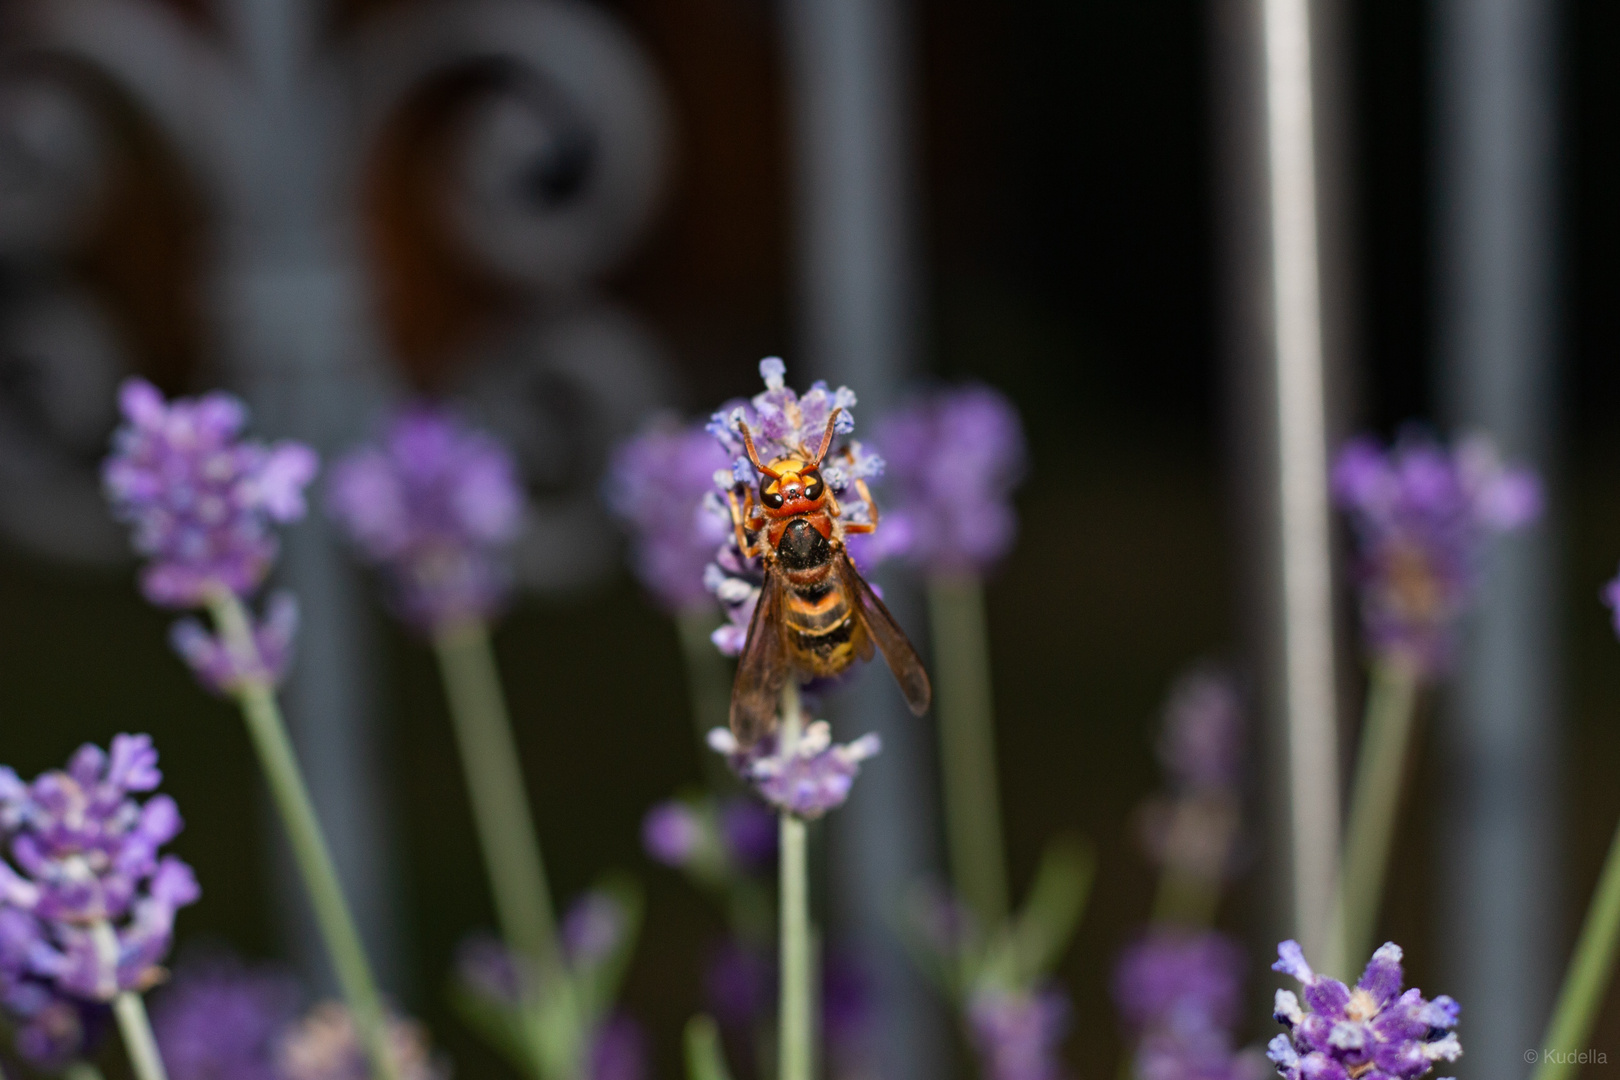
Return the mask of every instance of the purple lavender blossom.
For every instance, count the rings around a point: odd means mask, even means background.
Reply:
[[[648,1051],[645,1033],[637,1022],[623,1013],[614,1013],[597,1026],[590,1052],[589,1080],[645,1080],[648,1075]]]
[[[1125,1024],[1137,1031],[1166,1026],[1183,1029],[1193,1026],[1229,1029],[1238,1019],[1242,1003],[1242,975],[1245,964],[1242,948],[1223,934],[1212,932],[1193,933],[1172,929],[1158,929],[1125,949],[1114,970],[1113,995]]]
[[[1038,991],[1028,992],[989,989],[976,992],[968,1006],[968,1022],[973,1044],[980,1058],[986,1080],[1058,1080],[1066,1074],[1057,1053],[1069,1026],[1070,1006],[1066,996],[1054,987]]]
[[[678,612],[707,602],[704,571],[731,532],[730,515],[714,495],[716,472],[730,473],[730,459],[704,427],[675,428],[664,422],[621,444],[609,463],[606,497],[610,508],[631,530],[634,571],[645,588],[669,611]]]
[[[1135,1080],[1261,1080],[1269,1071],[1264,1057],[1254,1047],[1234,1051],[1230,1032],[1205,1028],[1182,1032],[1158,1030],[1148,1033],[1138,1045],[1133,1063]]]
[[[88,743],[76,752],[65,771],[50,771],[25,785],[10,768],[0,768],[0,825],[9,837],[10,864],[0,860],[0,902],[34,919],[31,932],[17,924],[12,931],[34,935],[28,954],[28,975],[52,983],[60,992],[90,1001],[110,1001],[120,990],[145,990],[163,977],[159,964],[170,948],[175,913],[201,894],[190,867],[172,855],[159,858],[158,849],[178,834],[183,825],[173,799],[159,794],[140,804],[131,796],[154,790],[162,780],[150,736],[116,735],[109,754]],[[110,924],[119,947],[115,962],[103,960],[95,942],[95,927]]]
[[[745,871],[756,871],[774,864],[778,854],[779,831],[775,818],[755,801],[740,796],[726,799],[721,805],[719,813],[719,829],[724,848],[732,864]]]
[[[757,473],[745,455],[738,424],[747,423],[762,462],[782,457],[813,458],[834,408],[841,410],[835,425],[835,436],[853,432],[856,397],[846,386],[831,392],[824,382],[816,382],[802,397],[784,383],[785,367],[780,358],[770,357],[760,362],[759,369],[767,389],[746,402],[732,401],[714,413],[705,429],[716,439],[732,464],[729,476],[723,469],[714,476],[715,489],[703,505],[705,512],[720,518],[728,532],[732,526],[725,498],[757,483]],[[744,560],[733,538],[728,538],[703,574],[704,587],[720,600],[728,621],[712,635],[723,655],[740,655],[763,578],[759,559]],[[856,487],[857,480],[874,480],[883,474],[884,460],[855,440],[835,445],[819,471],[842,508],[845,522],[870,523],[873,511]],[[863,568],[870,569],[882,552],[862,557]]]
[[[1455,1031],[1460,1006],[1446,995],[1427,1001],[1416,988],[1403,992],[1402,949],[1388,942],[1375,951],[1354,991],[1332,978],[1314,973],[1297,942],[1289,940],[1279,944],[1279,958],[1272,969],[1294,976],[1303,984],[1304,1007],[1292,991],[1277,990],[1274,1015],[1289,1031],[1270,1042],[1267,1055],[1286,1080],[1413,1080],[1429,1072],[1437,1061],[1455,1061],[1462,1051]]]
[[[560,931],[562,950],[571,968],[580,969],[594,967],[613,956],[624,943],[630,930],[630,917],[622,903],[606,891],[594,889],[586,892],[573,902],[563,919]]]
[[[1604,603],[1611,608],[1613,622],[1616,633],[1620,635],[1620,575],[1606,583],[1601,593],[1601,597]]]
[[[250,970],[232,958],[214,958],[194,966],[183,965],[171,984],[157,997],[152,1014],[154,1032],[171,1080],[282,1080],[276,1066],[280,1041],[298,1015],[299,988],[291,976]]]
[[[463,941],[456,950],[455,969],[462,983],[480,997],[507,1007],[519,1007],[533,999],[537,986],[537,981],[529,963],[517,955],[499,939],[488,935],[476,935]]]
[[[884,528],[862,543],[866,557],[900,553],[935,575],[984,574],[1008,553],[1016,537],[1017,519],[1010,497],[1026,471],[1026,446],[1017,410],[1005,396],[984,385],[970,385],[922,397],[884,418],[874,439],[884,450],[888,465],[886,493],[894,502],[884,515]]]
[[[726,939],[714,947],[704,967],[704,995],[707,1009],[721,1026],[732,1031],[743,1031],[765,1014],[773,1002],[775,968],[772,956],[760,948],[732,939]]]
[[[1535,520],[1542,511],[1541,483],[1530,469],[1504,467],[1487,441],[1471,438],[1451,452],[1427,436],[1408,432],[1387,452],[1369,438],[1354,439],[1339,452],[1332,476],[1334,499],[1349,515],[1359,548],[1357,573],[1360,585],[1363,630],[1368,648],[1374,655],[1412,665],[1420,674],[1431,675],[1445,669],[1451,661],[1455,623],[1471,601],[1477,583],[1484,544],[1490,536],[1520,528]]]
[[[1158,754],[1176,790],[1187,793],[1233,790],[1240,781],[1245,754],[1243,701],[1229,674],[1213,668],[1198,668],[1182,676],[1173,686],[1165,708],[1163,729]]]
[[[126,421],[113,436],[113,452],[103,465],[103,483],[115,517],[132,526],[134,549],[149,560],[141,574],[142,593],[154,604],[175,608],[201,607],[220,589],[245,597],[258,587],[274,562],[278,545],[272,526],[299,520],[305,512],[303,491],[319,467],[316,453],[304,444],[283,441],[272,446],[240,438],[248,416],[240,400],[223,392],[169,402],[150,383],[131,377],[120,388],[120,407]]]
[[[873,733],[847,744],[832,744],[829,725],[823,720],[807,725],[796,745],[788,752],[779,749],[779,734],[767,735],[745,750],[728,729],[715,728],[708,735],[710,748],[726,756],[733,770],[773,806],[802,818],[813,819],[840,805],[847,799],[861,762],[879,753],[882,740]]]
[[[291,593],[279,591],[269,595],[264,618],[255,620],[250,617],[255,649],[250,657],[237,657],[219,634],[208,631],[199,620],[188,618],[176,622],[171,629],[171,644],[206,688],[218,694],[234,694],[251,684],[278,686],[290,667],[299,617],[298,601]]]
[[[429,632],[493,615],[504,604],[510,584],[504,553],[521,531],[525,500],[511,453],[489,435],[467,429],[444,410],[420,406],[404,410],[390,425],[380,446],[366,446],[351,453],[334,467],[327,493],[327,511],[348,533],[365,557],[382,568],[392,588],[393,603],[410,623]]]
[[[676,798],[654,805],[644,817],[642,829],[643,847],[652,858],[665,865],[678,868],[686,866],[699,851],[705,840],[705,827],[699,813],[686,803]]]
[[[74,1060],[88,1057],[108,1018],[107,1006],[66,996],[52,982],[33,973],[31,961],[40,939],[39,920],[31,913],[9,907],[0,907],[0,1002],[14,1030],[13,1044],[24,1059],[43,1071],[56,1072]]]
[[[281,1080],[369,1080],[371,1072],[348,1010],[338,1002],[328,1001],[317,1005],[299,1022],[284,1033],[277,1048],[277,1074]],[[399,1080],[448,1080],[449,1069],[431,1053],[426,1029],[416,1022],[397,1017],[389,1017],[388,1038]]]

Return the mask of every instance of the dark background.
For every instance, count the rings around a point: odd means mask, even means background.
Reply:
[[[1062,976],[1077,1003],[1068,1055],[1084,1078],[1112,1076],[1118,1041],[1105,987],[1113,952],[1147,913],[1153,879],[1123,823],[1157,782],[1151,744],[1160,699],[1173,675],[1197,658],[1237,656],[1236,535],[1224,496],[1211,91],[1203,5],[1165,0],[935,1],[917,7],[929,366],[939,376],[982,378],[1015,397],[1028,423],[1034,467],[1019,497],[1023,540],[989,591],[1007,828],[1016,883],[1025,884],[1044,840],[1064,829],[1090,836],[1102,856],[1098,889]],[[647,805],[700,778],[673,628],[625,577],[570,601],[523,603],[497,638],[556,891],[568,897],[610,866],[631,868],[647,885],[650,911],[627,1002],[653,1032],[661,1075],[677,1075],[677,1030],[698,1004],[696,965],[719,920],[696,893],[639,854],[638,822]],[[676,107],[681,167],[659,226],[613,289],[658,328],[686,379],[691,412],[755,388],[754,363],[769,352],[792,356],[787,142],[773,11],[759,0],[624,0],[614,3],[657,59]],[[180,917],[182,941],[222,938],[252,957],[275,954],[252,759],[239,721],[195,688],[165,644],[167,618],[136,599],[128,572],[92,574],[9,554],[0,569],[0,755],[26,775],[61,762],[77,743],[123,730],[152,731],[189,827],[176,848],[196,865],[206,899]],[[1568,655],[1567,808],[1571,931],[1620,808],[1620,655],[1594,594],[1620,554],[1620,304],[1620,152],[1620,8],[1600,0],[1564,5],[1564,469],[1554,480],[1564,532]],[[1386,432],[1431,410],[1427,135],[1428,24],[1424,6],[1405,0],[1358,0],[1350,5],[1351,151],[1362,423]],[[437,682],[424,647],[390,630],[388,665],[393,794],[401,818],[415,981],[407,998],[468,1076],[504,1075],[449,1015],[441,989],[456,940],[492,920]],[[391,335],[401,358],[428,381],[458,339],[501,311],[500,291],[474,279],[419,273],[383,192],[374,203]],[[1421,760],[1384,928],[1407,946],[1415,981],[1433,991],[1425,949],[1434,914],[1426,807],[1436,762]],[[125,304],[152,368],[189,363],[183,283]],[[178,283],[188,271],[181,228],[167,239],[108,234],[87,264],[109,290],[153,249]],[[1262,886],[1266,847],[1256,831],[1254,871],[1222,919],[1251,940],[1257,996],[1270,995]],[[187,220],[184,200],[152,180],[156,166],[128,177],[126,197]],[[1610,1007],[1593,1046],[1620,1046],[1620,1011]]]

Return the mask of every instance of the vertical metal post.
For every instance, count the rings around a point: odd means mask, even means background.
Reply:
[[[1222,213],[1228,260],[1227,332],[1244,531],[1256,556],[1248,569],[1257,601],[1251,612],[1262,652],[1259,666],[1273,739],[1272,768],[1285,777],[1285,799],[1275,819],[1286,840],[1286,924],[1311,955],[1320,955],[1337,864],[1339,832],[1339,775],[1332,569],[1328,498],[1328,386],[1324,313],[1342,316],[1342,309],[1323,300],[1323,246],[1322,201],[1318,183],[1317,73],[1313,63],[1313,7],[1308,0],[1214,0],[1212,16],[1224,148]]]
[[[784,0],[782,7],[794,147],[801,339],[814,374],[855,387],[866,424],[894,402],[918,352],[910,84],[911,29],[905,0]],[[926,877],[936,863],[926,732],[907,712],[886,670],[867,670],[839,704],[846,734],[876,730],[884,740],[883,755],[869,766],[848,806],[832,817],[837,903],[875,981],[877,1072],[890,1080],[931,1080],[946,1073],[942,1049],[947,1042],[937,1008],[892,931],[906,889]],[[905,626],[918,627],[921,608],[915,589],[898,580],[885,580],[888,596]]]
[[[1546,473],[1556,461],[1557,265],[1557,5],[1550,0],[1440,0],[1435,9],[1434,180],[1436,235],[1436,340],[1443,407],[1455,431],[1483,431],[1511,458],[1528,461]],[[1455,691],[1440,734],[1449,771],[1439,846],[1441,880],[1437,888],[1447,991],[1468,1003],[1470,1042],[1466,1076],[1480,1079],[1524,1076],[1523,1057],[1542,1032],[1556,977],[1559,862],[1555,771],[1558,755],[1556,521],[1501,540],[1490,556],[1480,604],[1468,630]]]
[[[228,162],[216,308],[229,377],[247,393],[262,432],[313,442],[327,461],[357,437],[382,400],[379,354],[370,326],[350,196],[354,186],[337,140],[344,116],[318,64],[321,6],[316,0],[224,0],[220,14],[234,39],[247,83],[239,158]],[[303,614],[298,656],[284,696],[289,725],[346,890],[380,981],[396,993],[402,977],[386,798],[383,793],[371,669],[375,644],[358,578],[334,530],[317,508],[289,534],[279,580],[299,596]],[[317,986],[332,986],[331,975],[294,874],[279,871],[281,928],[298,964]]]

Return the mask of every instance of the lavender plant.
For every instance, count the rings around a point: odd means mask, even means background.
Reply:
[[[88,743],[76,752],[65,770],[51,770],[25,785],[11,768],[0,768],[0,826],[10,861],[0,860],[0,1001],[19,1022],[18,1050],[35,1064],[61,1066],[82,1055],[86,1014],[98,1006],[110,1006],[138,1080],[167,1080],[141,995],[164,977],[160,964],[170,949],[176,910],[197,901],[201,893],[190,867],[176,856],[158,854],[183,828],[174,800],[158,794],[141,803],[135,796],[156,790],[162,778],[149,736],[118,735],[107,753]]]
[[[1231,870],[1233,850],[1241,824],[1241,782],[1245,757],[1242,701],[1231,678],[1214,667],[1198,666],[1181,676],[1172,687],[1165,709],[1158,749],[1169,790],[1148,803],[1141,817],[1149,854],[1160,865],[1160,880],[1150,928],[1121,954],[1114,971],[1113,995],[1131,1043],[1130,1073],[1140,1080],[1176,1080],[1197,1076],[1209,1080],[1255,1080],[1265,1069],[1257,1053],[1236,1049],[1234,1030],[1241,1014],[1243,950],[1227,936],[1210,929]]]
[[[700,424],[681,427],[665,416],[615,450],[609,465],[604,492],[609,507],[630,533],[632,568],[649,595],[675,620],[681,644],[693,719],[700,737],[727,720],[730,674],[728,666],[710,642],[717,623],[714,600],[705,585],[705,570],[730,535],[730,518],[716,491],[715,473],[730,471],[731,461],[712,435]]]
[[[1245,731],[1241,698],[1230,675],[1214,667],[1199,666],[1180,677],[1172,688],[1165,708],[1158,750],[1168,783],[1166,793],[1148,803],[1143,814],[1144,836],[1151,855],[1161,870],[1152,920],[1202,928],[1212,923],[1230,867],[1240,824]]]
[[[399,1080],[384,1033],[381,999],[276,701],[275,690],[284,672],[297,615],[290,599],[274,601],[266,619],[255,619],[247,604],[271,570],[279,547],[274,525],[292,523],[305,514],[304,490],[319,466],[314,450],[293,441],[268,445],[242,437],[248,414],[239,400],[223,392],[169,402],[148,382],[131,378],[121,386],[119,403],[124,418],[103,468],[103,482],[114,516],[131,526],[134,548],[147,559],[139,579],[144,596],[159,607],[206,610],[212,615],[213,633],[192,619],[176,625],[173,642],[206,687],[233,697],[240,707],[287,834],[322,935],[377,1080]]]
[[[875,440],[887,458],[885,529],[856,548],[863,558],[898,556],[920,569],[927,580],[936,678],[946,832],[955,896],[918,899],[916,937],[928,964],[957,1007],[986,1077],[1044,1077],[1058,1074],[1057,1050],[1066,1026],[1067,998],[1048,978],[1079,917],[1092,873],[1090,854],[1070,841],[1050,846],[1023,911],[1011,912],[1000,814],[987,629],[982,581],[1010,551],[1018,529],[1011,496],[1026,470],[1025,444],[1018,413],[1005,397],[986,386],[972,385],[922,396],[881,421]],[[954,919],[960,933],[941,935],[921,928],[957,902],[965,906]]]
[[[381,570],[394,608],[409,625],[431,638],[445,686],[498,921],[513,964],[531,972],[529,989],[517,997],[482,993],[477,982],[465,985],[459,998],[473,1022],[539,1080],[579,1080],[586,1075],[606,1004],[599,993],[604,958],[581,959],[561,940],[490,637],[490,624],[510,595],[507,550],[521,529],[526,503],[510,453],[490,436],[468,429],[443,409],[418,406],[403,411],[391,423],[380,444],[358,448],[334,467],[327,495],[328,513],[346,530],[363,556]],[[632,946],[636,920],[626,919],[627,935],[611,952],[619,964]]]
[[[1282,941],[1274,970],[1291,975],[1302,984],[1304,1003],[1291,990],[1277,990],[1273,1016],[1289,1031],[1272,1039],[1267,1055],[1285,1080],[1416,1080],[1430,1072],[1438,1061],[1453,1062],[1463,1053],[1455,1031],[1460,1011],[1458,1004],[1444,994],[1428,1001],[1416,987],[1404,991],[1401,947],[1389,941],[1374,952],[1355,988],[1312,970],[1296,941]]]
[[[985,926],[995,926],[1008,918],[1008,885],[1001,829],[983,577],[1010,552],[1018,527],[1010,496],[1025,472],[1025,445],[1019,417],[1011,402],[989,387],[974,385],[924,396],[883,419],[875,438],[888,460],[886,494],[891,501],[884,532],[869,539],[867,552],[899,554],[922,570],[927,580],[938,698],[943,793],[950,864],[957,888]]]
[[[803,723],[798,672],[788,670],[775,720],[760,739],[744,746],[730,731],[718,727],[709,735],[710,746],[725,755],[739,777],[780,813],[779,897],[781,998],[778,1027],[778,1080],[809,1080],[813,1062],[811,932],[805,823],[840,805],[847,797],[860,763],[880,750],[875,735],[844,745],[834,744],[825,722]],[[819,463],[819,482],[836,497],[844,530],[871,531],[877,514],[867,495],[865,482],[881,473],[883,460],[852,439],[834,446],[835,439],[853,432],[855,394],[845,386],[834,391],[818,381],[802,396],[786,385],[783,361],[772,356],[759,364],[766,389],[746,402],[731,402],[715,413],[706,427],[732,464],[713,475],[714,490],[704,501],[711,514],[754,486],[758,475],[754,463],[786,459]],[[712,637],[723,654],[736,655],[745,646],[765,575],[764,559],[742,548],[739,528],[731,529],[705,574],[705,584],[721,602],[728,620]]]
[[[1258,1080],[1265,1072],[1264,1061],[1256,1051],[1234,1049],[1233,1031],[1242,1013],[1244,956],[1241,948],[1224,934],[1161,923],[1124,952],[1115,968],[1113,994],[1121,1016],[1136,1043],[1131,1072],[1141,1080]]]
[[[153,1010],[156,1038],[171,1066],[171,1080],[367,1080],[368,1064],[347,1008],[334,1001],[321,1002],[300,1016],[298,984],[279,972],[249,969],[231,957],[215,957],[182,966],[171,987],[162,994]],[[425,1029],[416,1023],[390,1014],[387,1031],[391,1055],[405,1080],[448,1080],[448,1065],[431,1053]]]
[[[1328,969],[1337,971],[1370,949],[1396,817],[1417,691],[1449,669],[1459,618],[1469,608],[1489,538],[1529,525],[1542,511],[1541,487],[1533,471],[1504,466],[1488,442],[1478,438],[1463,441],[1452,451],[1414,430],[1406,433],[1387,451],[1367,437],[1351,441],[1338,454],[1331,479],[1335,501],[1348,515],[1357,544],[1356,576],[1370,676],[1361,744],[1352,790],[1338,886],[1330,919]]]

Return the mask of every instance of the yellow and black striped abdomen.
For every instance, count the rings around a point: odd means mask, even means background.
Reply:
[[[818,677],[828,677],[841,673],[859,654],[865,630],[852,607],[852,600],[837,582],[829,579],[812,588],[801,591],[790,587],[784,598],[783,621],[788,646],[799,669]]]

